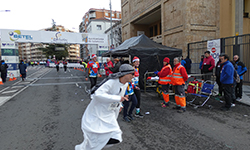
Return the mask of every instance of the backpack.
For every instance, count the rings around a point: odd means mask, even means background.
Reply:
[[[198,92],[199,86],[199,82],[197,81],[190,81],[188,85],[187,92],[188,93],[193,93],[197,94]]]
[[[234,80],[237,82],[235,83],[240,83],[240,77],[236,70],[234,70]]]
[[[5,73],[6,72],[6,68],[4,64],[1,64],[0,71],[0,72]]]

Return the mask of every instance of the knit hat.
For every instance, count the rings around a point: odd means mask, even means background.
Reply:
[[[109,75],[110,78],[118,78],[124,76],[128,74],[134,73],[135,71],[133,67],[131,65],[127,64],[124,64],[120,66],[119,71],[120,72],[114,73]]]
[[[135,56],[132,61],[132,62],[139,61],[141,60],[139,58]]]
[[[92,60],[94,57],[98,57],[94,54],[92,54],[91,57]]]
[[[165,62],[169,63],[170,59],[167,57],[166,56],[163,60],[163,62]]]

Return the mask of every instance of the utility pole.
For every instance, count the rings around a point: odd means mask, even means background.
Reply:
[[[111,47],[113,44],[113,36],[112,23],[112,9],[111,0],[110,1],[110,17],[111,31],[111,37],[110,35],[111,41]]]

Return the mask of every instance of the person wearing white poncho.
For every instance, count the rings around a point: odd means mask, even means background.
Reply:
[[[125,100],[129,100],[124,96],[128,83],[126,82],[131,82],[133,77],[134,69],[131,65],[124,64],[120,66],[118,73],[112,74],[113,78],[108,80],[99,87],[91,96],[92,99],[90,103],[83,114],[81,127],[83,132],[84,140],[80,145],[75,145],[75,150],[100,150],[109,147],[122,141],[122,132],[117,121],[118,115],[119,115],[119,111],[122,106],[121,103]]]

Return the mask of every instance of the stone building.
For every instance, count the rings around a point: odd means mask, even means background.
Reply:
[[[183,49],[183,55],[187,56],[187,43],[213,39],[250,33],[250,20],[249,16],[250,10],[250,0],[121,0],[122,14],[122,40],[125,41],[125,40],[143,33],[158,43],[172,47]],[[245,13],[238,13],[243,12]]]

